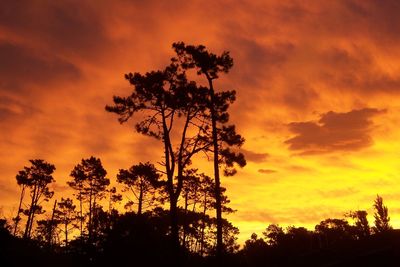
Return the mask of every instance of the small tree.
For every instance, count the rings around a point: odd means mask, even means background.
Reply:
[[[202,181],[201,177],[202,176],[197,173],[197,169],[187,169],[184,173],[184,178],[182,192],[183,199],[184,203],[183,205],[185,213],[188,211],[190,206],[192,206],[192,211],[194,212],[196,211],[196,207],[201,201],[201,193]]]
[[[18,225],[21,220],[20,214],[23,212],[22,206],[25,193],[25,190],[28,185],[27,175],[18,175],[16,176],[17,184],[20,186],[21,190],[19,204],[16,217],[13,218],[14,223],[14,227],[13,234],[15,236],[17,232],[18,228]]]
[[[117,194],[117,189],[114,187],[113,187],[108,190],[109,194],[109,211],[108,209],[109,216],[115,210],[113,205],[122,201],[122,195],[118,193]]]
[[[134,165],[127,170],[123,169],[120,169],[117,175],[117,182],[124,184],[125,188],[124,190],[132,192],[132,193],[136,199],[138,207],[137,210],[137,214],[141,216],[143,209],[147,208],[153,205],[153,204],[156,199],[156,190],[160,185],[160,176],[157,171],[154,165],[148,162],[144,164],[141,163]],[[131,201],[132,205],[136,202]]]
[[[381,233],[386,232],[391,229],[392,229],[391,225],[389,224],[390,218],[388,214],[388,209],[385,205],[384,207],[382,196],[381,198],[378,194],[373,204],[373,206],[375,210],[374,216],[375,220],[375,225],[373,229],[375,233]]]
[[[40,206],[41,201],[47,201],[53,196],[54,192],[49,189],[48,185],[55,181],[52,175],[55,169],[55,166],[40,159],[30,160],[31,165],[30,167],[26,167],[18,173],[16,177],[18,184],[22,185],[22,190],[21,194],[20,203],[22,203],[23,193],[25,187],[30,189],[30,196],[31,200],[28,208],[23,210],[23,212],[27,217],[27,221],[24,234],[24,238],[30,238],[31,236],[32,228],[36,214],[39,214],[44,212],[41,205]],[[19,211],[16,220],[16,224],[14,230],[15,232],[17,225],[17,221],[19,221]]]
[[[58,207],[55,214],[55,220],[61,225],[60,229],[64,234],[65,239],[64,240],[65,247],[69,246],[68,245],[68,235],[74,228],[75,230],[75,225],[73,225],[73,223],[77,218],[78,216],[76,211],[76,207],[73,203],[73,200],[69,198],[63,199],[65,198],[61,198],[61,201],[57,203]]]
[[[40,242],[41,244],[50,246],[52,244],[57,243],[58,237],[58,233],[57,229],[58,221],[55,220],[50,218],[51,219],[46,219],[38,220],[37,223],[37,227],[35,231],[36,233],[36,240]]]
[[[281,227],[277,224],[270,224],[263,233],[265,240],[266,238],[266,243],[271,246],[275,246],[279,245],[282,241],[284,237],[285,234],[283,228]]]
[[[349,224],[347,220],[334,218],[329,218],[320,222],[315,228],[316,233],[320,235],[325,241],[326,246],[330,246],[340,242],[351,240],[353,237],[352,232],[352,228]]]
[[[93,157],[86,159],[82,159],[81,163],[75,166],[70,175],[74,179],[68,183],[71,187],[79,191],[77,197],[81,204],[81,216],[82,216],[82,202],[85,201],[88,206],[88,222],[87,224],[89,241],[92,241],[93,233],[93,218],[95,209],[98,201],[104,198],[107,187],[110,183],[109,179],[105,177],[107,173],[103,167],[100,159]],[[81,226],[82,224],[83,218],[81,217]]]
[[[345,216],[354,220],[354,224],[355,235],[356,235],[358,239],[369,236],[370,234],[370,228],[369,223],[367,217],[367,212],[363,210],[358,210],[356,211],[350,211],[349,213],[345,214]]]
[[[79,173],[75,171],[74,172],[75,168],[74,169],[70,175],[73,179],[72,181],[68,181],[67,184],[72,188],[77,191],[74,195],[79,202],[79,216],[76,218],[79,219],[79,223],[80,237],[82,241],[83,239],[84,232],[83,225],[85,220],[85,216],[83,212],[84,194],[84,178],[85,180],[83,173]]]

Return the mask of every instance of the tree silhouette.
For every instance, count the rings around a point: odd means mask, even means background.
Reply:
[[[133,194],[137,201],[137,214],[141,215],[143,209],[147,207],[152,206],[156,198],[156,190],[160,185],[160,176],[157,171],[154,165],[147,162],[146,164],[141,163],[134,165],[127,170],[123,169],[120,169],[117,175],[117,182],[121,183],[125,185],[125,191],[129,191]],[[129,202],[134,204],[133,200]]]
[[[199,87],[193,82],[188,82],[185,74],[177,64],[172,63],[163,70],[149,72],[143,75],[138,73],[130,73],[124,76],[134,87],[134,92],[128,97],[114,96],[114,106],[106,106],[106,110],[118,114],[120,123],[124,123],[136,113],[140,113],[145,116],[135,124],[137,132],[162,140],[164,148],[163,164],[165,168],[164,173],[167,179],[165,186],[168,194],[170,207],[171,230],[170,237],[177,250],[179,249],[178,212],[177,203],[182,190],[184,169],[191,164],[192,157],[209,146],[204,140],[204,133],[206,129],[206,125],[201,116],[206,107],[205,103],[206,91],[203,87]]]
[[[73,203],[73,200],[69,198],[63,199],[65,198],[61,198],[61,199],[62,200],[57,203],[57,209],[55,215],[55,220],[61,225],[61,229],[60,229],[64,234],[64,243],[66,248],[68,245],[68,234],[76,227],[73,224],[78,217],[78,215],[76,211],[76,207]]]
[[[97,247],[101,247],[101,246],[113,225],[117,216],[118,216],[118,213],[115,209],[114,211],[110,213],[104,210],[102,206],[101,206],[97,204],[96,205],[93,209],[93,217],[92,221],[93,233],[93,239],[94,243]]]
[[[233,60],[227,51],[218,56],[212,53],[209,53],[203,45],[196,46],[190,45],[186,45],[182,42],[172,44],[177,54],[177,58],[173,58],[174,61],[179,63],[184,70],[196,68],[198,75],[204,75],[208,83],[207,93],[208,99],[208,108],[209,112],[208,119],[211,123],[211,131],[208,136],[208,139],[212,145],[214,166],[215,190],[216,206],[217,228],[217,257],[220,258],[223,252],[223,230],[221,194],[219,167],[220,163],[224,163],[226,167],[224,171],[225,175],[231,175],[235,174],[234,163],[242,167],[246,164],[243,154],[232,151],[229,147],[236,146],[242,146],[244,139],[240,135],[236,133],[234,125],[225,126],[229,118],[227,111],[229,104],[235,100],[235,91],[227,91],[216,93],[214,89],[214,80],[218,78],[220,73],[227,73],[233,65]]]
[[[352,229],[348,222],[343,219],[329,218],[322,221],[317,225],[315,227],[316,232],[320,234],[322,239],[325,241],[326,246],[336,245],[340,242],[350,240],[352,239]]]
[[[104,210],[97,200],[93,205],[92,232],[92,242],[82,243],[79,237],[69,238],[69,232],[72,228],[76,208],[71,199],[61,199],[53,211],[53,215],[49,214],[43,220],[36,220],[36,228],[33,228],[32,240],[27,240],[11,234],[14,229],[8,226],[6,220],[0,218],[0,266],[60,266],[101,266],[122,265],[133,259],[137,262],[143,262],[151,266],[169,265],[174,258],[173,249],[167,238],[170,233],[169,212],[160,207],[145,211],[141,215],[131,212],[120,214],[112,208],[113,197],[119,194],[112,188],[105,191],[110,198],[108,211]],[[392,231],[384,230],[385,234],[374,230],[370,235],[368,229],[367,213],[362,210],[346,213],[344,218],[353,220],[351,225],[346,219],[325,219],[315,226],[315,233],[302,227],[289,226],[285,229],[276,224],[269,225],[264,233],[265,241],[254,234],[245,243],[243,249],[238,250],[237,239],[238,229],[225,219],[223,221],[223,241],[225,254],[222,266],[378,266],[397,266],[400,232],[396,230]],[[210,217],[210,211],[215,208],[214,185],[213,179],[193,169],[187,169],[185,173],[182,192],[183,197],[178,208],[179,216],[180,236],[183,246],[184,266],[220,266],[221,262],[215,261],[216,245],[216,218]],[[387,210],[380,197],[373,203],[377,210]],[[204,204],[207,212],[203,213]],[[84,204],[88,204],[86,196]]]
[[[190,219],[190,224],[188,219],[194,216],[189,216],[189,206],[193,206],[191,212],[196,213],[196,205],[200,202],[200,198],[199,194],[201,186],[201,182],[200,178],[197,174],[197,169],[188,169],[184,171],[184,179],[183,183],[182,192],[184,202],[183,207],[183,225],[182,244],[185,248],[187,239],[187,233],[189,229],[189,224],[193,225],[193,220]]]
[[[45,247],[45,245],[49,246],[53,243],[56,243],[57,239],[57,234],[55,230],[58,224],[58,222],[51,219],[43,219],[37,221],[37,226],[35,230],[36,234],[36,240]]]
[[[40,159],[30,160],[31,165],[30,167],[26,167],[17,174],[16,178],[18,184],[22,185],[22,188],[26,187],[30,189],[30,196],[31,200],[29,206],[22,212],[27,216],[27,220],[24,234],[24,238],[30,238],[31,236],[32,228],[36,214],[44,213],[40,204],[42,200],[47,201],[53,196],[54,192],[50,191],[48,187],[49,184],[55,181],[52,175],[55,169],[54,165]],[[23,191],[21,193],[20,204],[22,201]],[[19,211],[16,219],[19,220]]]
[[[263,238],[258,238],[258,236],[256,233],[252,233],[252,234],[249,240],[246,240],[244,246],[242,250],[244,257],[248,263],[247,267],[248,266],[265,266],[269,259],[268,258],[268,253],[267,253],[269,248],[267,244],[264,240]]]
[[[94,241],[92,240],[93,234],[93,218],[97,202],[105,196],[106,188],[110,183],[109,179],[105,177],[107,173],[103,167],[101,163],[100,159],[93,157],[86,159],[82,159],[80,164],[77,164],[71,172],[70,176],[74,179],[68,183],[72,188],[79,191],[77,198],[81,204],[81,235],[82,233],[82,221],[83,223],[82,206],[84,200],[88,206],[88,221],[87,225],[88,231],[88,236],[89,242]]]
[[[216,204],[215,197],[215,183],[210,177],[203,173],[198,173],[198,169],[189,169],[185,171],[182,193],[183,198],[182,223],[182,245],[187,247],[190,251],[198,252],[201,256],[206,253],[211,253],[213,246],[212,240],[206,240],[211,238],[215,238],[215,232],[213,232],[213,227],[216,226],[216,220],[210,217],[209,216],[209,211],[215,209]],[[228,206],[230,201],[225,194],[226,189],[221,186],[221,193],[222,211],[225,213],[231,213],[235,211]],[[190,233],[191,243],[187,244],[187,233]],[[195,240],[196,245],[194,249],[192,249],[194,240]],[[205,233],[207,228],[209,233]],[[226,247],[231,247],[228,243]]]
[[[232,224],[232,223],[225,219],[223,219],[223,228],[222,226],[223,232],[223,249],[225,252],[233,254],[234,253],[239,249],[239,245],[237,243],[237,236],[239,233],[239,229]]]
[[[113,187],[108,190],[109,194],[109,211],[108,211],[111,216],[112,211],[113,213],[114,208],[113,206],[114,204],[122,201],[122,195],[118,193],[117,192],[116,187]]]
[[[281,227],[277,224],[270,224],[263,233],[264,237],[267,241],[267,244],[271,246],[275,246],[279,245],[282,241],[285,233],[284,232],[282,227]]]
[[[306,251],[311,249],[312,247],[312,232],[303,227],[288,226],[286,232],[285,237],[286,249],[290,250],[291,251]]]
[[[201,186],[199,191],[200,195],[201,203],[200,201],[200,206],[202,209],[202,222],[201,226],[200,245],[200,254],[202,257],[204,253],[206,248],[205,235],[206,226],[211,224],[208,221],[207,211],[213,208],[215,208],[214,202],[215,196],[215,186],[213,180],[208,176],[204,174],[200,175],[202,181]]]
[[[184,173],[184,179],[183,183],[182,194],[184,202],[184,210],[187,211],[191,208],[189,207],[192,206],[191,210],[196,212],[196,208],[201,201],[201,197],[200,193],[202,185],[202,181],[201,177],[202,176],[197,173],[198,169],[187,169]]]
[[[40,243],[46,244],[49,248],[52,244],[56,244],[58,241],[58,237],[59,235],[57,227],[60,222],[56,217],[56,211],[57,199],[56,201],[55,199],[51,217],[52,218],[41,220],[40,219],[37,223],[36,234],[37,232],[36,238]]]
[[[15,237],[18,229],[18,225],[21,220],[20,213],[23,211],[22,206],[25,193],[25,190],[28,185],[27,175],[18,175],[16,176],[17,184],[20,186],[21,190],[19,204],[16,217],[13,218],[14,223],[14,227],[13,234]]]
[[[359,210],[355,211],[352,211],[344,215],[354,220],[355,226],[355,234],[360,240],[360,238],[364,238],[370,235],[370,230],[369,223],[367,217],[367,212],[363,210]]]
[[[375,233],[381,233],[386,232],[392,228],[389,223],[390,219],[390,218],[388,214],[388,209],[385,205],[384,207],[382,196],[381,198],[378,194],[373,204],[373,206],[375,210],[374,217],[375,221],[375,225],[373,229]]]

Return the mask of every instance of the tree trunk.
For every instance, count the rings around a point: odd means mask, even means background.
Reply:
[[[35,184],[33,192],[31,198],[31,204],[29,209],[27,221],[24,234],[24,238],[29,238],[30,236],[29,231],[31,223],[31,222],[33,219],[33,213],[32,215],[34,208],[36,195],[37,185]]]
[[[110,189],[109,201],[109,205],[108,210],[109,215],[111,215],[112,205],[112,190]]]
[[[92,234],[92,208],[93,210],[92,201],[92,181],[91,181],[90,185],[91,189],[90,187],[89,204],[89,213],[88,230],[88,238],[89,242],[91,242]]]
[[[216,211],[217,227],[217,239],[216,252],[217,260],[221,259],[223,252],[222,224],[222,218],[221,195],[220,181],[219,168],[219,151],[216,120],[216,116],[214,108],[215,98],[212,81],[209,77],[210,95],[211,101],[210,105],[210,109],[212,124],[213,150],[214,148],[214,166],[215,188]]]
[[[204,239],[205,227],[205,223],[207,207],[207,193],[205,193],[204,196],[204,201],[203,216],[203,220],[201,232],[200,252],[200,255],[203,256],[204,252]]]
[[[50,222],[50,226],[48,239],[48,243],[49,247],[51,245],[51,241],[53,233],[54,217],[56,208],[57,200],[55,200],[53,209],[52,214],[51,220]]]
[[[95,224],[97,216],[97,211],[96,204],[97,206],[96,199],[96,195],[93,196],[93,201],[92,210],[93,208],[92,217],[92,221],[91,234],[92,242],[96,242],[97,240],[97,224]]]
[[[183,229],[182,246],[184,247],[186,246],[186,242],[187,226],[187,218],[188,202],[188,193],[187,191],[185,195],[184,208],[184,212],[183,225]]]
[[[25,189],[25,185],[22,185],[21,195],[20,198],[19,205],[16,218],[15,219],[15,224],[14,229],[13,236],[15,236],[18,228],[18,224],[20,220],[20,214],[22,203],[24,197]]]
[[[174,196],[173,194],[170,198],[170,210],[171,230],[171,238],[173,253],[173,257],[176,264],[179,264],[180,258],[180,250],[179,237],[178,216],[177,201]]]
[[[68,223],[66,215],[64,216],[65,224],[65,246],[67,249],[68,243]]]
[[[36,201],[34,207],[32,211],[31,218],[28,231],[28,236],[30,239],[32,230],[34,219],[34,218],[36,211],[37,206]]]
[[[80,228],[81,242],[83,239],[83,212],[82,195],[82,191],[81,188],[79,192],[80,208]]]
[[[28,237],[31,237],[32,227],[33,227],[34,217],[38,207],[39,196],[39,192],[36,192],[34,204],[32,211],[31,219],[29,227]],[[40,190],[40,186],[39,188],[36,190]]]
[[[167,188],[169,196],[170,206],[170,211],[169,209],[171,232],[170,237],[172,249],[172,260],[175,265],[179,266],[180,262],[179,253],[180,255],[179,236],[178,222],[177,205],[177,199],[175,198],[174,185],[173,179],[174,179],[175,160],[174,155],[172,152],[172,147],[171,142],[169,138],[169,132],[164,111],[161,111],[162,116],[163,132],[164,151],[165,159],[165,165],[167,177]]]
[[[143,187],[142,182],[144,181],[141,181],[140,186],[139,196],[138,201],[138,212],[137,212],[139,216],[142,214],[142,210],[143,198]]]

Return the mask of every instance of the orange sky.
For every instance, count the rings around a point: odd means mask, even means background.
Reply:
[[[292,224],[311,227],[327,217],[340,217],[349,210],[366,209],[372,216],[372,203],[377,193],[383,196],[395,227],[400,227],[400,209],[398,177],[400,166],[400,58],[400,2],[396,0],[276,1],[44,1],[21,1],[5,0],[0,3],[0,197],[2,216],[10,217],[15,212],[19,194],[14,175],[31,159],[42,158],[56,165],[57,197],[70,191],[65,183],[72,168],[84,157],[99,156],[113,181],[118,168],[125,168],[140,161],[160,161],[160,145],[150,138],[135,133],[130,124],[120,126],[115,115],[104,112],[104,105],[112,103],[112,95],[126,95],[132,90],[122,76],[128,72],[141,72],[162,68],[173,55],[171,44],[177,40],[192,44],[203,44],[216,54],[228,49],[236,62],[231,72],[218,81],[217,88],[238,90],[237,101],[231,108],[231,120],[247,140],[243,148],[249,164],[235,176],[223,179],[234,208],[239,210],[228,218],[241,230],[240,240],[248,238],[252,232],[260,233],[269,223]],[[211,164],[200,163],[203,171],[211,171]]]

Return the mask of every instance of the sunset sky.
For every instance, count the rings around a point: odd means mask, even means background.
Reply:
[[[202,44],[216,54],[228,49],[234,60],[233,70],[216,82],[217,90],[237,89],[237,101],[230,107],[231,120],[246,140],[243,148],[248,164],[235,176],[222,179],[236,213],[228,217],[240,230],[241,242],[253,232],[260,233],[271,223],[311,227],[327,217],[342,217],[345,212],[360,209],[367,210],[373,225],[372,205],[377,193],[381,195],[389,209],[392,225],[400,228],[400,0],[276,1],[77,1],[24,1],[2,0],[0,7],[0,215],[9,218],[16,215],[19,193],[14,175],[27,164],[29,159],[42,158],[56,165],[55,180],[56,199],[71,192],[66,185],[71,169],[82,159],[92,155],[100,158],[113,183],[118,170],[144,161],[159,162],[162,154],[159,142],[134,132],[133,121],[120,125],[115,114],[106,113],[104,106],[112,103],[112,95],[128,95],[133,89],[123,77],[126,72],[143,72],[163,68],[174,54],[171,46],[173,42],[182,41],[188,44]],[[211,175],[211,161],[193,164]]]

